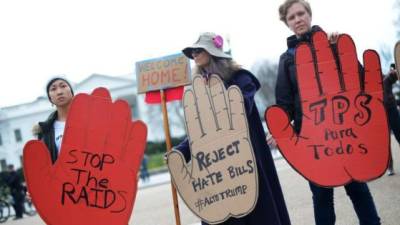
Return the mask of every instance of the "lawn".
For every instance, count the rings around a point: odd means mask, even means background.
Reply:
[[[148,169],[151,173],[151,171],[155,171],[166,168],[166,164],[164,160],[164,154],[166,153],[157,153],[155,154],[149,155]]]

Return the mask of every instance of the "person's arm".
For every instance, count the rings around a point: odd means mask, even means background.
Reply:
[[[396,105],[399,106],[400,106],[400,99],[396,99]]]
[[[188,138],[186,137],[183,141],[176,146],[175,146],[172,148],[179,151],[184,155],[186,162],[189,162],[191,159],[191,154],[189,144]]]
[[[336,31],[334,32],[330,32],[326,35],[328,35],[328,39],[331,45],[332,44],[336,44],[340,35],[340,33]]]
[[[395,70],[390,70],[389,75],[384,78],[388,79],[388,80],[392,86],[398,79],[397,74]]]
[[[390,97],[391,95],[392,97],[392,88],[393,84],[397,81],[397,75],[392,73],[387,74],[389,75],[384,75],[383,80],[384,96],[385,101],[388,101]]]
[[[289,73],[288,68],[286,68],[285,61],[282,56],[281,56],[278,67],[278,72],[277,81],[275,89],[275,92],[276,104],[284,108],[287,113],[288,113],[290,118],[293,119],[294,117],[294,92],[292,88],[291,82],[289,78],[290,74]]]
[[[234,84],[238,86],[240,89],[243,95],[245,108],[247,115],[250,115],[255,107],[254,106],[255,102],[254,101],[254,97],[259,87],[255,84],[256,81],[251,76],[246,73],[241,73],[243,74],[238,74],[235,78]]]

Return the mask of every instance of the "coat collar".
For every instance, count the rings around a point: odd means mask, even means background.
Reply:
[[[53,111],[55,112],[52,112],[49,116],[46,121],[40,122],[39,121],[39,125],[44,133],[49,132],[51,129],[53,125],[55,120],[56,120],[58,116],[57,111]]]
[[[254,83],[255,87],[256,85],[256,90],[258,90],[261,86],[257,78],[249,71],[245,69],[240,69],[236,71],[235,71],[233,75],[232,74],[232,79],[227,83],[230,83],[235,82],[237,78],[237,75],[242,74],[248,74],[250,78],[251,78]]]
[[[295,35],[293,35],[287,38],[287,45],[289,49],[294,48],[300,43],[303,42],[311,42],[312,34],[318,31],[324,31],[319,26],[315,25],[316,26],[312,26],[311,30],[306,33],[299,38]]]

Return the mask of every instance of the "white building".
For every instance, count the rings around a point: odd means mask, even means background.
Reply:
[[[14,164],[17,168],[21,166],[21,162],[23,149],[25,143],[35,137],[32,134],[32,128],[35,123],[46,120],[49,114],[56,109],[50,104],[46,95],[37,98],[35,101],[18,105],[0,108],[0,171],[5,170],[8,164]],[[74,93],[89,93],[97,87],[106,87],[110,92],[113,100],[119,99],[123,99],[127,101],[131,107],[133,118],[142,120],[148,125],[148,140],[163,140],[165,136],[163,128],[163,123],[160,105],[147,105],[144,101],[144,95],[137,96],[137,90],[135,80],[135,76],[132,74],[122,77],[114,77],[96,74],[93,74],[79,83],[73,85]],[[171,136],[180,136],[184,135],[183,123],[181,122],[182,117],[177,117],[176,113],[182,114],[178,102],[167,104],[174,107],[169,108],[170,126]]]

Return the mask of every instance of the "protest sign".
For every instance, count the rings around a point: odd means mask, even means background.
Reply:
[[[190,210],[204,221],[211,224],[220,223],[231,217],[243,217],[252,211],[257,201],[258,195],[258,179],[256,162],[250,139],[243,97],[240,90],[237,86],[232,86],[226,89],[222,80],[216,75],[212,75],[207,82],[198,74],[193,80],[193,89],[185,92],[183,101],[186,125],[190,146],[192,159],[190,165],[186,162],[184,156],[179,151],[175,150],[169,153],[167,163],[174,183],[180,195]]]
[[[145,124],[140,121],[132,121],[130,108],[126,101],[120,100],[113,103],[107,88],[96,88],[91,95],[81,94],[76,95],[71,104],[65,127],[61,150],[57,161],[53,165],[47,148],[43,142],[34,140],[25,144],[23,157],[24,171],[28,189],[38,213],[47,224],[67,225],[78,224],[109,225],[109,224],[122,225],[128,224],[132,211],[137,189],[137,175],[143,155],[146,143],[147,129]]]
[[[181,100],[183,94],[184,86],[191,83],[190,76],[190,64],[188,59],[181,53],[179,54],[171,55],[158,58],[141,61],[136,63],[136,70],[138,93],[145,93],[145,102],[149,104],[161,104],[167,152],[171,150],[172,147],[169,129],[169,123],[167,106],[167,102],[175,100]],[[173,200],[176,225],[180,225],[180,216],[177,196],[175,188],[171,182],[171,189]]]
[[[145,93],[150,91],[163,90],[187,85],[191,83],[190,76],[190,67],[189,60],[182,54],[176,54],[158,58],[141,61],[136,63],[136,75],[137,79],[138,93]]]
[[[281,152],[288,162],[304,177],[317,185],[331,187],[343,185],[353,181],[365,182],[379,177],[384,174],[388,164],[390,139],[388,123],[385,109],[383,103],[382,78],[379,56],[374,50],[368,50],[363,53],[365,67],[361,68],[357,58],[355,45],[350,35],[342,34],[339,38],[337,44],[337,60],[334,54],[336,54],[325,33],[321,31],[313,34],[312,39],[312,44],[302,43],[296,47],[295,56],[297,78],[302,114],[301,130],[296,133],[287,114],[284,109],[278,106],[272,106],[266,110],[265,115],[268,126]]]

